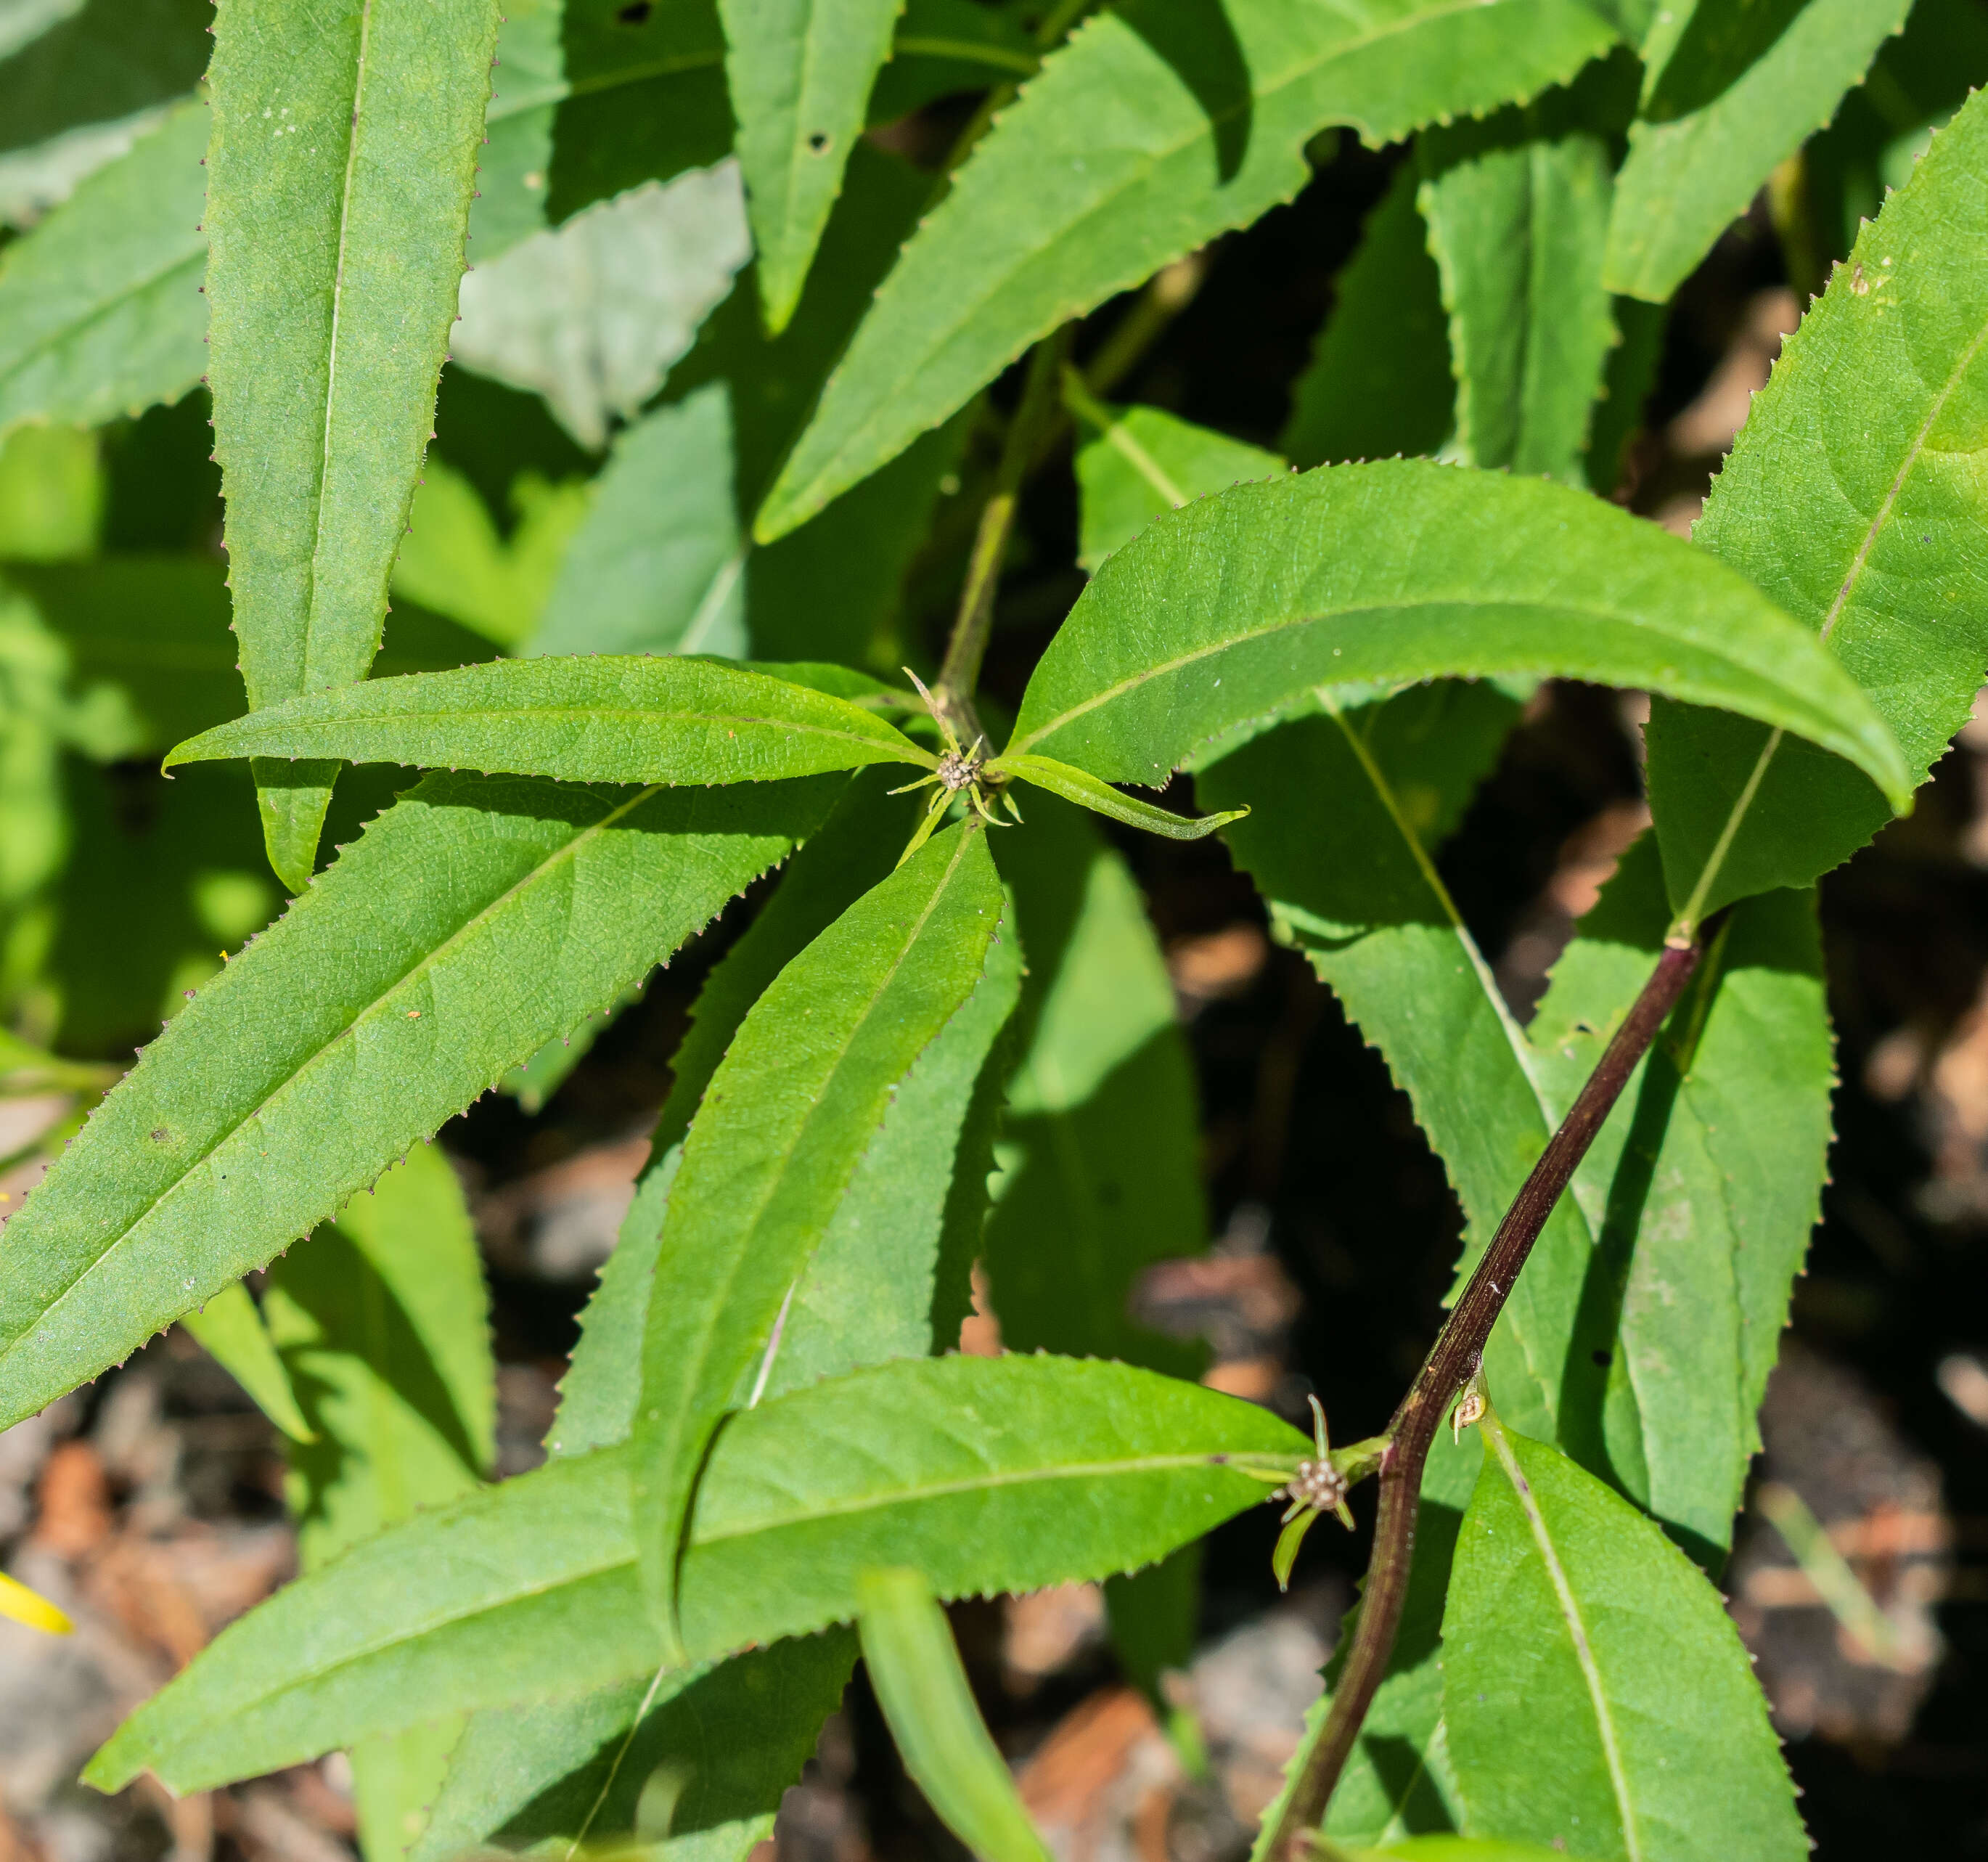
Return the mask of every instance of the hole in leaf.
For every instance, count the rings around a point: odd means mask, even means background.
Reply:
[[[618,8],[615,17],[622,23],[633,26],[642,25],[648,20],[653,10],[652,0],[629,0],[629,3]]]
[[[1612,1366],[1614,1355],[1608,1349],[1598,1348],[1593,1350],[1591,1354],[1592,1360],[1596,1366],[1605,1369]]]
[[[811,152],[819,154],[826,152],[830,147],[830,139],[827,134],[817,131],[808,137],[808,146]]]

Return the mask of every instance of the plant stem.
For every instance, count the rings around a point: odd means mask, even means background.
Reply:
[[[1057,390],[1068,340],[1067,326],[1037,344],[1031,355],[1022,398],[1008,427],[992,493],[981,513],[953,628],[933,693],[936,705],[966,748],[983,735],[972,700],[989,636],[999,575],[1016,515],[1020,489],[1036,455],[1040,434],[1057,409]]]
[[[1487,1339],[1544,1224],[1595,1136],[1698,967],[1703,945],[1697,941],[1663,950],[1655,970],[1513,1201],[1391,1422],[1379,1466],[1379,1502],[1374,1545],[1348,1654],[1324,1725],[1266,1847],[1273,1862],[1296,1862],[1308,1837],[1317,1829],[1388,1666],[1408,1588],[1423,1470],[1434,1437],[1450,1406],[1479,1369]]]

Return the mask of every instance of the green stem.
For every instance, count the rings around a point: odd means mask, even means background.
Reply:
[[[1067,343],[1067,327],[1037,344],[1030,357],[1023,397],[1008,428],[991,493],[981,513],[954,625],[933,694],[938,709],[966,749],[984,736],[972,701],[989,636],[999,572],[1015,521],[1022,485],[1036,453],[1039,433],[1057,408],[1056,390]]]

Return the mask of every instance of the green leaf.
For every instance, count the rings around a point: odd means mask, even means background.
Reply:
[[[86,563],[8,566],[8,579],[31,596],[48,628],[67,650],[75,689],[74,736],[91,756],[106,761],[164,752],[176,742],[239,715],[242,692],[229,619],[225,565],[209,557],[132,553]],[[392,619],[374,670],[382,676],[459,665],[480,644],[472,636],[404,608]]]
[[[655,409],[622,432],[596,485],[591,509],[565,556],[540,625],[526,650],[534,655],[602,652],[706,653],[739,658],[747,650],[742,570],[746,549],[735,513],[729,402],[724,387],[713,384],[680,402]]]
[[[1137,0],[1087,19],[980,143],[885,284],[754,524],[762,541],[789,531],[950,414],[1036,339],[1229,228],[1247,224],[1297,193],[1309,175],[1303,145],[1328,124],[1349,124],[1377,145],[1436,119],[1482,111],[1568,77],[1614,36],[1598,14],[1569,0],[1502,0],[1462,10],[1423,0],[1395,0],[1363,16],[1236,0],[1184,13],[1152,0]]]
[[[734,1417],[717,1440],[700,1488],[682,1582],[685,1640],[693,1661],[854,1618],[857,1574],[892,1558],[913,1562],[947,1598],[1098,1577],[1151,1562],[1262,1499],[1266,1483],[1232,1464],[1242,1457],[1288,1469],[1307,1451],[1305,1437],[1260,1408],[1148,1372],[1106,1363],[957,1356],[893,1363],[773,1400]],[[108,1789],[147,1767],[177,1790],[260,1772],[445,1711],[536,1698],[549,1671],[575,1691],[654,1673],[663,1650],[643,1610],[630,1496],[631,1451],[620,1447],[556,1461],[363,1543],[328,1569],[299,1579],[228,1629],[175,1681],[137,1711],[92,1762],[89,1781]]]
[[[1561,1445],[1668,1522],[1673,1537],[1709,1569],[1722,1563],[1750,1463],[1761,1444],[1756,1420],[1826,1181],[1834,1071],[1814,895],[1782,890],[1744,902],[1712,944],[1677,1024],[1660,1041],[1576,1180],[1597,1248],[1582,1276],[1581,1332],[1614,1336],[1606,1376],[1581,1372],[1579,1343],[1570,1347],[1560,1409]],[[1557,1102],[1568,1102],[1660,953],[1667,916],[1655,848],[1646,840],[1632,849],[1564,957],[1530,1033]]]
[[[72,716],[64,688],[67,669],[62,645],[42,623],[32,605],[18,597],[0,591],[0,902],[15,906],[32,896],[61,868],[70,839],[61,784],[62,748],[70,732]]]
[[[649,1176],[662,1171],[664,1155],[682,1140],[712,1079],[748,1013],[787,965],[848,909],[892,873],[905,838],[923,809],[920,799],[888,797],[897,772],[882,768],[855,776],[819,831],[810,836],[785,868],[778,888],[708,977],[691,1010],[691,1025],[671,1062],[671,1089],[652,1137],[657,1161]]]
[[[1352,1847],[1330,1843],[1319,1850],[1321,1862],[1557,1862],[1565,1852],[1496,1838],[1466,1837],[1452,1835],[1432,1835],[1405,1838],[1378,1848]]]
[[[1882,46],[1862,85],[1848,93],[1830,128],[1809,139],[1802,152],[1803,181],[1812,220],[1816,259],[1824,265],[1853,247],[1863,220],[1877,217],[1888,190],[1902,188],[1932,139],[1988,74],[1988,21],[1967,0],[1915,0],[1903,33]],[[1827,282],[1812,274],[1812,285]]]
[[[1202,1368],[1199,1352],[1138,1326],[1128,1309],[1135,1281],[1153,1261],[1201,1254],[1207,1244],[1207,1214],[1197,1162],[1199,1123],[1194,1078],[1165,967],[1131,872],[1082,814],[1053,801],[1030,804],[1029,826],[998,843],[1002,869],[1014,889],[1021,939],[1030,965],[1018,1031],[1019,1051],[997,1151],[1003,1170],[985,1241],[990,1294],[1008,1348],[1119,1359],[1191,1376]]]
[[[329,1224],[270,1265],[264,1298],[269,1329],[312,1424],[315,1441],[292,1451],[292,1498],[303,1569],[320,1569],[357,1542],[476,1488],[493,1463],[496,1376],[488,1337],[487,1301],[474,1234],[455,1171],[438,1148],[418,1145],[369,1191],[350,1200]]]
[[[228,1373],[274,1424],[294,1442],[309,1442],[315,1438],[316,1430],[300,1408],[288,1373],[259,1312],[245,1287],[238,1281],[219,1289],[203,1308],[184,1315],[182,1324],[208,1352]]]
[[[1185,818],[1124,794],[1081,770],[1044,757],[1023,753],[1000,757],[986,767],[991,776],[1011,777],[1040,787],[1060,797],[1119,822],[1176,840],[1198,840],[1247,812],[1247,809],[1198,818]]]
[[[731,153],[734,130],[722,71],[723,42],[715,6],[708,0],[674,0],[640,11],[617,0],[566,0],[554,15],[550,36],[557,43],[544,83],[533,86],[548,152],[519,176],[552,224],[563,222],[587,205],[654,179],[667,181],[685,170],[717,164]],[[543,193],[529,187],[535,174]]]
[[[1617,333],[1600,274],[1611,185],[1610,152],[1602,137],[1581,123],[1580,107],[1563,93],[1546,104],[1503,113],[1486,123],[1423,132],[1416,148],[1422,180],[1417,198],[1441,279],[1456,379],[1456,445],[1466,462],[1581,486],[1590,415]]]
[[[489,662],[458,670],[376,680],[312,694],[212,730],[173,751],[167,765],[236,757],[338,758],[553,777],[563,780],[707,784],[787,779],[881,762],[933,767],[935,760],[872,712],[808,687],[714,660],[606,655]]]
[[[785,969],[749,1011],[706,1091],[671,1188],[644,1342],[642,1391],[634,1436],[640,1470],[635,1495],[651,1609],[666,1626],[679,1617],[677,1567],[698,1473],[722,1416],[756,1401],[784,1311],[898,1082],[972,991],[1002,912],[999,885],[982,831],[965,825],[940,836],[849,909]]]
[[[31,161],[38,152],[87,154],[90,144],[113,145],[117,131],[191,93],[208,63],[211,0],[72,0],[70,4],[16,8],[5,29],[7,56],[0,69],[0,145],[15,164]]]
[[[366,1862],[402,1862],[424,1826],[429,1808],[442,1785],[453,1751],[465,1731],[464,1715],[453,1715],[359,1745],[351,1749],[352,1797],[360,1849]]]
[[[857,1166],[789,1308],[765,1385],[769,1397],[892,1356],[922,1356],[955,1336],[968,1266],[978,1248],[949,1244],[955,1204],[965,1190],[975,1233],[986,1202],[985,1142],[972,1125],[987,1054],[1019,993],[1019,950],[1012,936],[993,945],[975,993],[908,1073]],[[594,1751],[635,1733],[645,1688],[620,1684],[566,1708],[544,1703],[526,1712],[494,1710],[475,1719],[451,1774],[448,1816],[437,1812],[457,1850],[496,1838],[505,1817],[529,1803],[533,1810],[502,1839],[509,1847],[559,1833],[576,1838],[596,1799]],[[764,977],[773,946],[790,955],[836,915],[824,908],[840,892],[844,904],[889,874],[909,811],[854,791],[792,863],[773,900],[706,983],[673,1091],[695,1100]],[[671,1183],[682,1152],[674,1144],[644,1179],[583,1323],[548,1447],[556,1457],[627,1439],[639,1392],[641,1338]],[[763,1767],[765,1818],[794,1776],[833,1699],[805,1690],[756,1702],[758,1735],[787,1759]],[[746,1671],[735,1684],[715,1674],[694,1691],[698,1701],[731,1701],[766,1663],[758,1656],[735,1658]],[[831,1685],[838,1691],[852,1656],[838,1638]],[[937,1274],[948,1267],[962,1284],[950,1302]],[[678,1674],[658,1683],[658,1699],[671,1698],[685,1678]],[[641,1772],[661,1762],[644,1744]],[[780,1644],[787,1654],[820,1644]],[[681,1129],[666,1109],[663,1129]]]
[[[1010,1772],[980,1715],[946,1618],[921,1573],[894,1566],[860,1573],[856,1585],[863,1653],[869,1677],[907,1771],[953,1834],[985,1862],[1049,1862],[1050,1854],[1023,1807]]]
[[[1552,1449],[1509,1432],[1494,1413],[1486,1413],[1485,1464],[1458,1543],[1445,1621],[1445,1708],[1449,1750],[1472,1826],[1591,1856],[1715,1862],[1739,1856],[1797,1862],[1810,1852],[1785,1766],[1747,1655],[1716,1592],[1648,1520]]]
[[[1644,42],[1644,93],[1611,210],[1604,279],[1608,289],[1656,303],[1668,299],[1733,219],[1742,213],[1775,166],[1833,117],[1844,93],[1860,81],[1885,39],[1903,28],[1912,0],[1804,0],[1769,7],[1736,0],[1699,0],[1662,9]]]
[[[312,1443],[292,1449],[289,1496],[304,1569],[320,1569],[351,1544],[476,1488],[494,1460],[495,1384],[480,1260],[459,1182],[440,1150],[419,1146],[324,1229],[270,1266],[265,1296],[270,1328],[316,1428]],[[368,1862],[392,1862],[418,1831],[463,1725],[459,1715],[356,1744],[351,1755],[360,1845]]]
[[[1403,682],[1441,675],[1554,674],[1668,692],[1730,709],[1805,734],[1859,763],[1902,805],[1909,792],[1898,748],[1854,684],[1785,615],[1743,580],[1649,525],[1567,488],[1415,461],[1337,467],[1227,492],[1161,520],[1104,566],[1085,590],[1030,678],[1007,753],[1050,753],[1107,780],[1150,783],[1237,729],[1253,726],[1327,682]]]
[[[155,1330],[294,1241],[531,1052],[631,985],[817,824],[833,799],[833,782],[718,792],[583,789],[539,781],[432,777],[404,797],[285,916],[188,1005],[97,1112],[9,1224],[12,1268],[0,1298],[0,1415],[15,1420],[122,1356]]]
[[[941,97],[1015,83],[1034,74],[1041,58],[1026,8],[1012,4],[987,4],[985,0],[907,0],[898,21],[891,60],[884,66],[871,93],[867,117],[873,126],[891,123]]]
[[[705,323],[696,346],[671,374],[667,391],[671,400],[688,398],[715,381],[729,392],[732,459],[739,513],[752,511],[820,392],[822,382],[931,196],[930,177],[863,140],[850,154],[842,194],[808,277],[800,312],[776,337],[766,335],[751,276],[742,274],[731,295]],[[749,547],[743,570],[749,628],[756,652],[780,658],[827,657],[894,670],[908,655],[894,648],[889,635],[908,567],[927,529],[934,506],[958,459],[970,412],[925,438],[808,525],[769,547]]]
[[[174,742],[238,714],[242,700],[235,643],[229,631],[225,566],[209,557],[126,555],[89,564],[8,567],[8,577],[30,596],[51,630],[63,640],[91,719],[93,747],[110,757],[162,753]]]
[[[42,977],[59,1007],[54,1039],[62,1052],[117,1055],[122,1075],[134,1048],[154,1038],[161,1024],[187,1006],[186,990],[198,989],[225,967],[223,954],[265,926],[281,907],[277,889],[264,856],[245,769],[196,770],[171,783],[144,769],[103,770],[75,757],[65,760],[56,801],[67,822],[69,855],[49,896],[53,935]],[[32,818],[15,803],[0,811],[8,836],[20,835]]]
[[[205,372],[207,307],[201,292],[207,243],[201,231],[208,113],[198,102],[181,104],[118,160],[85,181],[70,200],[0,256],[0,432],[27,418],[91,425],[178,398]]]
[[[1287,469],[1278,456],[1150,407],[1111,408],[1095,400],[1073,372],[1066,377],[1065,398],[1074,413],[1096,436],[1080,446],[1076,461],[1080,510],[1080,566],[1091,571],[1162,513],[1239,482],[1278,476]]]
[[[256,708],[362,678],[378,646],[389,573],[406,526],[455,305],[497,24],[495,0],[343,0],[306,14],[279,0],[221,0],[210,80],[214,116],[207,168],[208,296],[216,455],[222,468],[235,617],[249,703]],[[271,865],[293,890],[308,883],[333,770],[257,772]]]
[[[726,69],[738,132],[736,144],[752,218],[759,283],[768,329],[777,333],[792,319],[824,225],[840,191],[844,165],[864,123],[871,88],[889,51],[901,0],[718,0],[727,43]]]
[[[638,1800],[644,1783],[662,1766],[688,1774],[664,1841],[653,1847],[667,1862],[736,1862],[769,1834],[781,1796],[813,1753],[823,1720],[838,1706],[855,1657],[854,1637],[833,1630],[739,1655],[714,1667],[635,1680],[572,1700],[555,1699],[487,1711],[474,1720],[454,1753],[447,1779],[413,1856],[413,1862],[448,1862],[470,1852],[534,1852],[553,1843],[564,1854],[577,1844],[611,1847],[636,1833]]]
[[[906,1072],[864,1149],[805,1271],[795,1283],[785,1322],[767,1362],[765,1394],[769,1398],[874,1363],[952,1348],[970,1301],[969,1276],[987,1204],[988,1150],[994,1109],[979,1092],[996,1043],[1022,991],[1023,950],[1009,930],[996,933],[972,994]]]
[[[556,418],[583,447],[597,452],[606,445],[612,422],[631,417],[652,398],[751,252],[736,169],[729,163],[663,184],[651,181],[580,213],[556,229],[541,232],[475,268],[462,283],[462,320],[452,336],[450,354],[461,364],[512,386],[541,393]]]
[[[1699,546],[1743,572],[1817,634],[1896,734],[1911,781],[1921,781],[1969,712],[1988,650],[1988,633],[1973,617],[1988,610],[1988,560],[1981,546],[1974,472],[1988,393],[1988,267],[1955,229],[1988,212],[1988,102],[1977,96],[1943,130],[1788,342],[1716,484],[1695,537]],[[1672,900],[1694,923],[1728,900],[1776,887],[1805,885],[1861,847],[1886,820],[1886,806],[1861,775],[1790,737],[1657,703],[1648,729],[1650,787]]]
[[[1726,1544],[1756,1436],[1753,1421],[1817,1205],[1827,1153],[1831,1062],[1811,901],[1781,893],[1748,905],[1707,960],[1691,1005],[1631,1085],[1547,1227],[1494,1333],[1488,1358],[1505,1409],[1653,1508],[1708,1559]],[[1332,804],[1298,819],[1256,816],[1229,836],[1277,919],[1387,1060],[1456,1187],[1468,1222],[1464,1265],[1472,1263],[1656,960],[1667,917],[1648,844],[1634,848],[1566,954],[1530,1033],[1516,1027],[1435,869],[1430,853],[1458,817],[1516,707],[1486,688],[1437,688],[1343,716],[1290,724],[1202,774],[1204,792],[1329,795]]]
[[[1334,282],[1334,307],[1293,390],[1292,412],[1280,441],[1283,451],[1298,467],[1401,455],[1434,455],[1453,432],[1456,393],[1439,273],[1428,250],[1425,228],[1415,200],[1420,179],[1415,161],[1401,164],[1386,194],[1366,219],[1359,246]]]
[[[436,455],[430,454],[411,509],[409,530],[394,563],[391,583],[393,594],[459,622],[499,647],[515,650],[537,625],[570,546],[584,529],[593,499],[592,487],[579,480],[552,485],[536,473],[521,474],[512,494],[519,519],[509,538],[502,537],[489,510],[471,482]]]

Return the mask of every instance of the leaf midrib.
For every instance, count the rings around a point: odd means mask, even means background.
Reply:
[[[962,832],[946,870],[901,943],[900,948],[840,1044],[840,1051],[812,1107],[770,1160],[764,1175],[765,1189],[749,1214],[741,1214],[734,1226],[749,1237],[755,1235],[810,1132],[831,1110],[832,1088],[860,1038],[918,943],[924,928],[958,876],[961,865],[975,842],[975,831],[969,824]],[[674,1445],[684,1440],[686,1424],[698,1421],[688,1407],[704,1379],[715,1339],[750,1251],[736,1248],[718,1287],[707,1300],[705,1320],[687,1358],[687,1374],[680,1386],[688,1393],[685,1403],[667,1428],[656,1431],[659,1438]],[[671,1200],[683,1182],[681,1168]],[[664,1219],[666,1240],[669,1215],[667,1204]],[[691,1161],[688,1141],[684,1163]]]
[[[1229,635],[1156,665],[1146,666],[1060,713],[1004,750],[1003,758],[1026,752],[1077,719],[1151,682],[1222,653],[1296,627],[1442,607],[1463,607],[1479,612],[1516,611],[1561,614],[1576,621],[1604,620],[1629,628],[1682,650],[1704,654],[1763,682],[1772,683],[1772,675],[1734,658],[1716,644],[1676,635],[1638,614],[1617,610],[1598,602],[1579,604],[1568,599],[1494,599],[1456,594],[1391,601],[1370,601],[1286,615],[1259,627]],[[1501,666],[1500,672],[1517,672],[1532,669]],[[1550,669],[1541,668],[1542,675],[1554,676]]]
[[[583,847],[661,791],[664,784],[647,787],[575,836],[475,914],[347,1020],[344,1026],[296,1067],[259,1103],[216,1136],[148,1202],[42,1306],[27,1329],[0,1349],[0,1365],[4,1365],[25,1340],[34,1336],[134,1233],[186,1187],[195,1173],[209,1163],[239,1134],[292,1091],[358,1028],[414,980],[428,973],[522,892],[557,867],[575,858]]]
[[[1487,1413],[1482,1420],[1485,1432],[1520,1508],[1546,1569],[1568,1633],[1570,1643],[1587,1689],[1620,1823],[1628,1862],[1644,1862],[1642,1846],[1631,1793],[1607,1694],[1579,1605],[1528,1480],[1517,1464],[1503,1427],[1493,1413]]]
[[[502,726],[572,722],[617,721],[634,725],[704,724],[780,731],[783,734],[823,737],[895,753],[901,746],[887,737],[793,719],[645,707],[560,704],[554,706],[478,706],[417,710],[354,711],[318,718],[299,717],[256,727],[257,731],[276,731],[287,725],[299,730],[375,728],[473,723]],[[896,760],[924,764],[925,760],[907,740]],[[248,736],[252,719],[215,728]]]
[[[152,1741],[141,1764],[169,1763],[171,1754],[255,1707],[265,1707],[293,1694],[315,1688],[343,1672],[430,1636],[570,1586],[637,1567],[632,1542],[597,1562],[571,1564],[554,1576],[451,1612],[438,1612],[301,1674],[292,1672],[281,1685],[248,1697],[234,1694],[219,1712],[170,1744]],[[996,1488],[1125,1477],[1215,1465],[1215,1451],[1033,1466],[967,1478],[937,1481],[824,1506],[817,1505],[732,1532],[704,1537],[692,1532],[691,1550],[735,1542],[764,1533],[787,1530],[816,1518],[846,1518]],[[627,1444],[622,1444],[594,1453],[627,1454]]]
[[[345,174],[340,197],[339,227],[331,298],[331,318],[327,337],[325,410],[316,478],[312,492],[312,543],[309,567],[309,588],[303,604],[304,637],[300,660],[302,686],[307,690],[317,682],[311,658],[316,630],[320,562],[326,543],[325,487],[330,472],[333,427],[339,387],[339,361],[344,278],[369,65],[374,0],[362,0],[359,47],[350,119],[347,127]]]

